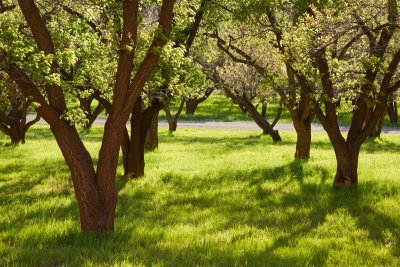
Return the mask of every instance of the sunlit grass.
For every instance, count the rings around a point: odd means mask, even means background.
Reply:
[[[289,132],[282,132],[283,143],[274,145],[268,137],[258,135],[259,131],[246,131],[179,129],[172,137],[164,127],[160,129],[160,148],[146,154],[146,177],[132,181],[118,180],[119,196],[115,232],[98,235],[80,233],[78,211],[67,167],[47,126],[41,126],[29,131],[26,144],[12,147],[4,136],[0,137],[0,266],[111,266],[148,266],[152,265],[171,266],[291,266],[295,265],[386,266],[400,266],[400,136],[384,135],[382,139],[367,142],[363,148],[359,166],[360,185],[357,190],[336,191],[332,189],[332,181],[336,167],[333,151],[324,133],[313,134],[312,158],[306,162],[293,161],[295,135]],[[96,127],[84,136],[85,142],[95,159],[101,140],[101,127]]]
[[[252,121],[252,118],[242,111],[231,99],[226,97],[226,96],[215,93],[199,105],[194,115],[186,115],[183,110],[180,120],[210,121]],[[353,114],[344,108],[345,104],[342,104],[342,108],[338,108],[338,120],[340,125],[349,125]],[[267,118],[271,123],[277,114],[278,104],[274,103],[268,103]],[[291,123],[292,121],[290,114],[286,108],[284,108],[281,115],[279,122],[284,123]],[[387,127],[400,127],[400,122],[396,124],[388,122],[390,121],[387,115],[383,124]],[[174,102],[171,105],[171,110],[175,113],[180,103]],[[160,118],[165,119],[165,115],[162,110],[160,113]],[[315,117],[313,123],[319,124],[319,121]],[[258,107],[259,112],[261,112],[261,104]],[[399,117],[400,115],[400,108],[399,110]]]

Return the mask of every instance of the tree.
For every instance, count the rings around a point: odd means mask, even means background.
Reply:
[[[76,128],[62,117],[68,111],[64,92],[59,81],[61,76],[60,63],[57,54],[64,46],[55,42],[56,36],[60,36],[61,24],[51,28],[33,0],[20,0],[18,9],[2,14],[7,16],[0,26],[3,32],[0,49],[1,68],[18,86],[24,95],[40,105],[36,108],[38,113],[50,126],[70,170],[78,203],[80,214],[81,227],[83,231],[105,231],[114,229],[114,221],[117,198],[117,191],[115,183],[118,160],[119,148],[122,142],[126,122],[142,89],[159,61],[161,50],[167,42],[172,27],[174,0],[163,0],[159,13],[159,22],[150,46],[140,60],[134,73],[134,59],[140,56],[136,54],[139,21],[138,19],[139,1],[126,0],[115,5],[122,10],[121,20],[122,24],[119,41],[118,61],[111,109],[105,125],[103,138],[96,170],[91,157],[80,138]],[[40,58],[46,67],[37,72],[33,72],[24,62],[33,64],[32,55]],[[14,19],[24,17],[31,34],[23,35],[16,30],[21,22]],[[94,6],[93,11],[101,9],[101,6]],[[21,39],[27,42],[21,45]],[[16,52],[18,46],[22,49]]]
[[[164,109],[165,115],[166,113],[166,118],[168,122],[169,126],[169,131],[172,132],[176,131],[177,127],[178,120],[181,113],[183,109],[185,102],[187,103],[185,97],[183,97],[181,101],[177,111],[175,114],[171,114],[171,110],[169,105],[166,105]]]
[[[214,92],[215,88],[211,86],[212,87],[205,88],[207,89],[198,96],[197,95],[190,97],[189,96],[185,103],[186,113],[188,115],[194,115],[195,112],[199,104],[203,102],[208,99],[209,96]]]
[[[144,176],[144,166],[145,168],[144,154],[145,148],[150,149],[154,149],[158,147],[158,115],[160,110],[166,107],[173,97],[177,95],[185,95],[188,90],[196,90],[197,87],[201,87],[204,81],[202,76],[192,63],[189,52],[197,33],[204,14],[206,4],[210,0],[200,0],[202,1],[181,2],[179,8],[180,12],[175,16],[185,18],[189,13],[192,19],[176,19],[174,29],[171,34],[171,40],[167,46],[158,68],[154,71],[149,83],[146,85],[141,102],[137,102],[138,107],[134,108],[132,114],[131,131],[131,135],[125,133],[124,137],[123,148],[125,170],[125,174],[133,178]],[[173,120],[169,121],[172,125],[170,129],[176,129],[177,121],[179,115],[175,115]],[[144,106],[145,102],[147,102],[147,107]]]
[[[32,103],[32,101],[21,94],[16,85],[4,81],[0,81],[0,131],[11,138],[11,143],[16,144],[21,143],[25,143],[25,135],[29,128],[40,120],[40,116],[38,114],[32,121],[27,121],[27,116],[28,110]],[[4,78],[3,74],[1,77]]]
[[[217,30],[208,36],[216,39],[218,47],[227,54],[230,58],[236,62],[245,64],[255,69],[265,80],[279,95],[282,103],[290,112],[297,135],[296,150],[295,157],[299,159],[305,159],[309,158],[311,141],[311,123],[314,117],[312,109],[311,100],[309,96],[309,87],[304,77],[297,72],[292,64],[291,55],[286,52],[286,46],[282,41],[282,35],[286,27],[295,27],[296,23],[295,16],[299,11],[297,7],[288,8],[287,4],[273,1],[237,1],[235,5],[220,4],[219,9],[225,13],[228,18],[223,20],[228,21],[227,26],[217,25]]]
[[[225,93],[229,97],[245,111],[263,131],[263,134],[267,134],[271,136],[274,142],[280,142],[281,138],[278,131],[273,129],[279,120],[282,110],[282,104],[278,109],[277,113],[270,124],[265,116],[266,108],[260,113],[257,109],[255,102],[262,103],[263,107],[266,107],[266,103],[273,100],[276,102],[277,97],[276,93],[263,83],[264,79],[255,69],[250,67],[245,64],[225,61],[223,65],[217,66],[215,70],[210,70],[214,72],[211,76],[214,77],[214,81]]]
[[[398,25],[397,2],[392,0],[384,1],[365,1],[349,1],[338,3],[328,2],[325,6],[317,7],[309,6],[307,12],[300,18],[296,28],[292,28],[284,34],[284,42],[289,46],[288,53],[296,56],[294,62],[295,70],[304,77],[312,90],[308,91],[312,96],[314,108],[317,117],[321,122],[329,137],[335,152],[338,166],[333,185],[338,188],[358,185],[358,159],[361,146],[375,128],[386,112],[387,102],[390,95],[400,87],[397,75],[400,58],[400,50],[394,41],[398,38]],[[347,103],[352,111],[352,118],[349,131],[344,137],[339,128],[336,102],[341,97],[349,99]]]

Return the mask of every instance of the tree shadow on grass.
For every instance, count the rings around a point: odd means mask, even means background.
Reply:
[[[199,245],[195,242],[181,248],[160,246],[152,244],[143,253],[143,262],[150,263],[161,263],[168,266],[204,264],[219,265],[238,265],[262,266],[268,261],[268,265],[275,266],[302,265],[306,264],[321,265],[326,261],[329,255],[329,248],[314,248],[309,255],[303,256],[296,255],[281,257],[277,251],[282,248],[291,249],[296,249],[296,243],[302,238],[326,223],[326,217],[344,209],[355,219],[357,227],[368,232],[369,239],[383,245],[387,242],[386,232],[391,231],[395,237],[392,242],[399,243],[399,224],[391,217],[377,210],[373,205],[375,183],[361,183],[357,190],[334,191],[331,185],[325,184],[327,171],[321,171],[321,184],[309,183],[304,180],[308,171],[303,168],[303,163],[295,161],[288,165],[272,169],[263,169],[231,174],[227,171],[215,175],[226,178],[214,180],[215,191],[209,188],[212,178],[201,183],[196,183],[195,188],[205,194],[182,194],[191,190],[192,185],[186,184],[182,176],[169,174],[161,179],[167,186],[171,186],[176,198],[169,199],[154,212],[153,199],[156,193],[145,188],[136,189],[132,196],[138,206],[120,207],[128,212],[121,216],[128,216],[132,214],[141,218],[143,224],[150,229],[160,227],[167,227],[181,223],[192,225],[199,228],[210,220],[210,216],[220,218],[221,223],[208,230],[204,235],[217,235],[241,226],[245,226],[260,229],[282,229],[285,234],[275,237],[273,242],[264,250],[247,250],[241,256],[237,255],[235,241],[232,240],[228,247],[217,242],[212,242]],[[292,211],[292,215],[285,216],[281,219],[268,215],[267,210]],[[238,182],[247,182],[249,190],[220,190],[229,185],[230,180],[233,189]],[[283,180],[281,184],[273,190],[264,189],[263,185],[268,182]],[[290,183],[296,183],[299,187],[299,191],[282,193]],[[205,177],[195,176],[190,182],[201,180]],[[156,243],[163,244],[163,235],[160,235]],[[128,198],[120,204],[124,206],[130,202]],[[397,255],[398,249],[392,250],[392,254]],[[238,246],[242,237],[238,236],[237,240]],[[265,190],[261,195],[256,192],[260,190]],[[235,198],[243,194],[245,198]],[[130,228],[135,229],[134,222]],[[261,173],[257,177],[254,173]]]
[[[184,145],[189,145],[198,143],[203,144],[215,144],[213,145],[223,146],[228,149],[244,149],[254,145],[267,144],[274,147],[285,146],[293,146],[297,145],[294,139],[286,140],[280,141],[282,142],[273,143],[269,136],[261,135],[252,135],[241,137],[229,137],[217,138],[210,136],[209,137],[199,136],[195,137],[191,136],[182,136],[161,134],[161,143],[169,144],[174,143],[174,144],[178,143]],[[371,139],[363,143],[362,150],[365,153],[375,153],[381,151],[396,153],[400,151],[400,145],[384,138],[379,141]],[[312,146],[311,150],[318,149],[329,150],[333,150],[333,148],[329,141],[317,141],[313,140],[311,146]]]
[[[356,221],[356,228],[368,232],[368,239],[380,245],[399,244],[400,231],[398,222],[375,207],[377,193],[385,193],[380,199],[393,197],[399,194],[400,189],[394,185],[385,187],[376,182],[361,183],[357,190],[334,191],[327,180],[334,175],[323,167],[302,161],[293,161],[288,164],[275,167],[236,171],[228,166],[220,171],[211,171],[200,175],[190,176],[186,173],[172,172],[163,173],[157,180],[157,186],[149,186],[138,181],[118,180],[117,185],[120,192],[116,221],[116,232],[99,235],[83,234],[79,231],[78,209],[75,200],[66,205],[52,205],[44,209],[24,209],[24,204],[13,218],[0,224],[0,229],[13,229],[6,235],[0,235],[0,240],[15,252],[15,263],[35,265],[58,265],[113,264],[123,259],[140,264],[150,265],[158,263],[167,266],[217,265],[222,266],[240,265],[261,266],[323,265],[328,259],[329,251],[327,247],[311,248],[307,253],[283,255],[278,252],[283,249],[296,250],[303,237],[310,236],[321,226],[327,223],[327,217],[344,210]],[[33,195],[29,194],[34,185],[57,170],[45,169],[37,180],[27,183],[23,189],[13,191],[11,186],[6,189],[7,196],[32,206],[48,200],[72,196],[72,191],[67,189]],[[63,231],[58,229],[30,234],[29,239],[17,233],[30,232],[31,223],[36,223],[38,219],[46,221],[55,221],[61,224],[65,221],[73,220],[73,226]],[[269,237],[271,241],[265,241],[264,248],[246,247],[247,242],[257,242],[260,231]],[[194,236],[182,237],[185,233],[181,226],[191,227]],[[308,181],[308,177],[317,174],[321,177],[319,181]],[[390,252],[397,257],[399,253],[398,245]],[[11,203],[1,202],[11,209],[15,206]],[[26,166],[18,170],[23,171]]]

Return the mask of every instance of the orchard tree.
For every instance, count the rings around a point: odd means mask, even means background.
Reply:
[[[197,110],[198,105],[207,100],[210,95],[214,92],[215,88],[212,86],[210,86],[203,91],[198,94],[196,94],[189,96],[185,103],[185,111],[187,115],[194,115],[196,110]]]
[[[299,17],[297,25],[283,33],[283,42],[288,48],[288,53],[295,56],[293,62],[294,69],[300,75],[306,78],[306,82],[312,90],[306,91],[312,95],[314,109],[317,117],[327,132],[335,152],[338,166],[334,181],[334,185],[339,188],[358,184],[358,160],[361,146],[376,127],[385,114],[389,97],[400,88],[400,82],[398,76],[400,57],[400,49],[398,45],[399,23],[398,9],[396,0],[365,1],[343,1],[339,3],[335,1],[328,1],[322,6],[309,5],[306,13]],[[349,131],[345,137],[341,132],[338,123],[337,104],[339,98],[349,99],[347,103],[352,113],[352,118]]]
[[[20,91],[15,83],[7,82],[5,79],[5,75],[0,75],[0,131],[7,135],[11,139],[11,143],[16,144],[21,143],[25,143],[25,135],[29,128],[40,120],[40,116],[38,114],[33,120],[29,121],[27,119],[28,111],[32,104],[32,100],[24,96]]]
[[[310,157],[311,133],[311,123],[314,117],[309,92],[310,88],[304,77],[297,72],[292,64],[293,60],[282,42],[282,34],[286,27],[296,27],[297,21],[294,14],[299,14],[298,7],[287,8],[286,4],[276,1],[237,1],[231,6],[229,1],[220,1],[218,7],[225,14],[222,18],[224,22],[217,24],[214,31],[209,36],[217,40],[217,46],[230,57],[233,61],[244,64],[255,69],[274,90],[280,97],[280,101],[290,112],[297,135],[295,158],[306,159]]]
[[[279,97],[274,90],[271,90],[265,82],[264,77],[259,74],[255,69],[245,64],[233,62],[225,61],[224,64],[216,68],[214,76],[216,81],[228,97],[232,99],[234,103],[238,104],[242,110],[246,112],[263,131],[263,134],[267,134],[271,136],[274,142],[280,142],[281,138],[278,131],[273,129],[279,120],[282,110],[282,105],[278,108],[277,113],[271,123],[266,119],[266,108],[268,102],[279,102]],[[256,108],[261,104],[264,108],[261,112]]]
[[[190,92],[200,90],[203,86],[207,86],[204,76],[196,65],[192,60],[189,52],[192,45],[198,32],[207,4],[210,0],[202,0],[200,1],[178,1],[173,30],[171,34],[171,40],[166,46],[159,65],[154,70],[139,99],[136,103],[131,116],[131,135],[125,132],[122,147],[124,158],[125,174],[133,178],[143,176],[145,167],[144,154],[145,149],[155,149],[158,145],[158,117],[159,111],[167,106],[172,99],[178,96],[184,98]],[[179,116],[175,115],[171,127],[176,129],[177,120]]]
[[[62,74],[60,61],[64,52],[71,51],[70,44],[62,42],[64,24],[57,24],[57,20],[47,19],[46,13],[56,8],[58,3],[50,2],[39,6],[32,0],[20,0],[17,8],[1,14],[0,26],[2,33],[0,41],[0,69],[7,73],[10,79],[16,83],[24,96],[31,99],[38,104],[36,111],[50,126],[55,138],[70,169],[75,192],[78,202],[82,231],[105,231],[114,229],[114,220],[117,201],[117,189],[115,183],[119,151],[128,118],[146,82],[157,65],[163,48],[167,42],[172,28],[174,0],[164,0],[155,13],[158,18],[158,24],[155,28],[151,43],[144,51],[139,50],[137,42],[140,30],[139,9],[139,1],[133,1],[127,0],[113,4],[116,9],[121,11],[114,21],[121,21],[122,27],[114,27],[121,30],[115,33],[118,37],[118,57],[115,78],[115,84],[112,96],[112,105],[104,129],[104,133],[96,169],[92,159],[81,139],[75,127],[66,118],[69,114],[64,89],[60,81]],[[86,10],[91,16],[95,16],[104,6],[88,1]],[[77,41],[82,41],[78,46],[84,46],[85,36],[90,35],[91,29],[83,28],[76,32]],[[134,67],[134,61],[139,62]],[[92,31],[93,36],[98,34]]]

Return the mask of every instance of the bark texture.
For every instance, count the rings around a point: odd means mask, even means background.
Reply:
[[[80,138],[76,129],[67,122],[61,119],[61,114],[67,110],[64,94],[60,86],[52,84],[45,84],[45,96],[42,95],[41,91],[23,70],[13,63],[8,63],[4,68],[11,80],[15,82],[26,98],[32,99],[41,105],[37,108],[38,114],[49,124],[70,170],[73,182],[75,194],[78,201],[80,216],[81,227],[83,231],[106,231],[114,229],[114,220],[117,201],[117,189],[115,183],[119,152],[119,148],[122,143],[126,127],[126,123],[137,99],[149,77],[158,63],[160,56],[155,50],[163,47],[166,43],[171,31],[172,25],[174,0],[163,0],[159,15],[160,34],[154,37],[145,57],[139,65],[136,73],[132,75],[137,35],[138,20],[138,1],[123,0],[122,28],[120,46],[121,48],[128,46],[133,49],[120,49],[116,78],[116,83],[113,94],[113,103],[110,109],[110,113],[105,125],[103,139],[100,151],[96,171],[91,157]],[[46,55],[55,54],[55,49],[51,35],[34,1],[30,0],[18,0],[19,5],[38,48]],[[51,72],[56,73],[61,71],[55,60],[51,66]]]
[[[144,174],[145,161],[144,159],[146,139],[152,124],[157,123],[158,125],[158,114],[164,105],[157,100],[153,100],[150,106],[143,110],[143,102],[140,96],[133,109],[131,117],[131,137],[126,130],[124,136],[124,140],[122,144],[123,157],[125,176],[132,178],[142,177]],[[158,139],[158,132],[153,132],[152,134]]]

